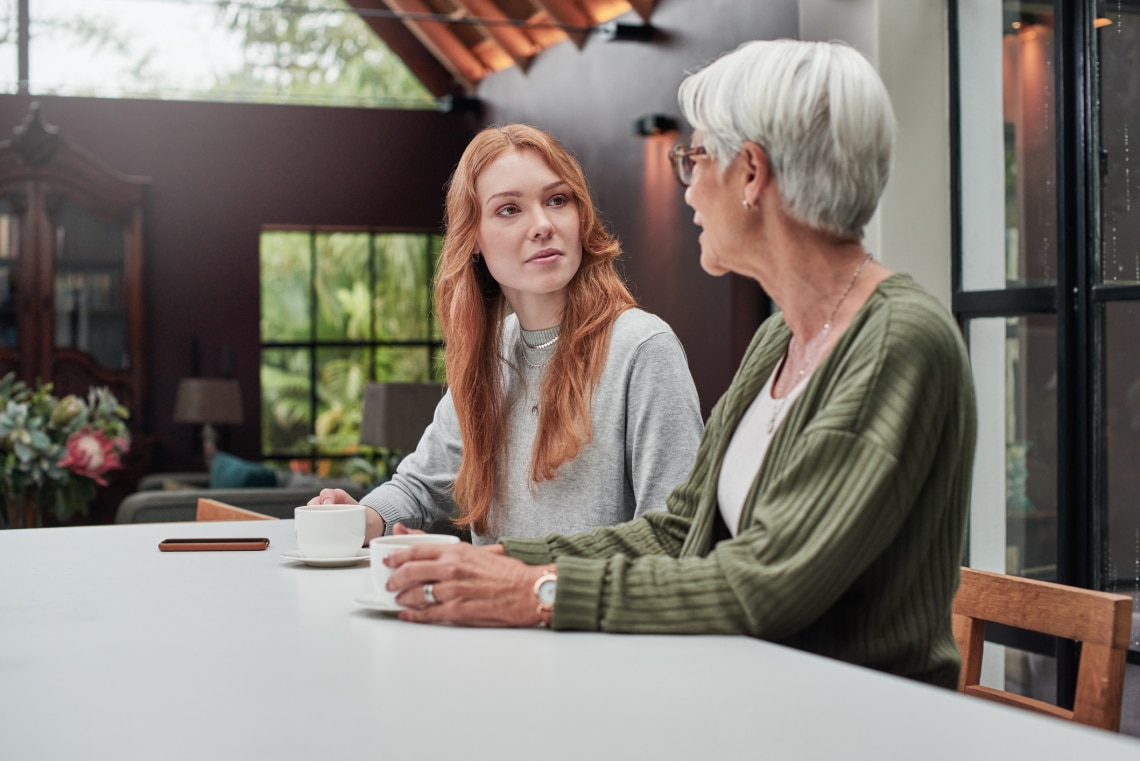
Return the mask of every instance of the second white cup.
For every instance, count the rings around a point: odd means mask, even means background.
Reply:
[[[451,535],[429,534],[408,534],[383,536],[372,539],[370,543],[370,563],[375,596],[378,602],[393,607],[397,606],[395,593],[387,591],[385,587],[392,574],[392,569],[384,564],[383,559],[394,550],[417,545],[433,544],[440,545],[458,543],[459,537]]]

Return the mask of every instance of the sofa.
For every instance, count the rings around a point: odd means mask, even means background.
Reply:
[[[195,521],[198,499],[205,497],[279,518],[292,518],[294,507],[305,504],[323,488],[341,488],[359,500],[371,488],[347,479],[324,479],[308,475],[275,470],[218,453],[210,472],[174,472],[149,474],[141,479],[137,491],[124,499],[116,512],[116,523]]]
[[[196,520],[198,499],[204,497],[282,519],[293,519],[295,507],[305,504],[323,488],[341,488],[358,500],[373,488],[347,479],[326,479],[304,474],[273,470],[218,452],[210,472],[174,472],[150,474],[141,478],[137,491],[122,501],[116,514],[116,523],[179,522]],[[456,527],[448,518],[442,518],[425,527],[428,533],[452,534],[467,542],[471,541],[470,530]]]

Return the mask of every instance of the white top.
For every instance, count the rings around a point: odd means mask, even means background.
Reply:
[[[744,504],[764,460],[771,441],[791,406],[800,395],[814,372],[806,374],[792,390],[781,399],[772,398],[772,387],[782,365],[783,359],[776,367],[741,419],[726,450],[718,480],[718,501],[720,513],[733,537],[737,535]]]
[[[371,591],[368,562],[345,568],[309,568],[280,557],[296,547],[292,520],[238,522],[145,524],[0,531],[0,757],[14,761],[57,761],[70,759],[260,761],[391,759],[422,761],[621,758],[665,761],[756,756],[783,761],[834,759],[957,761],[967,758],[1140,759],[1140,743],[746,637],[617,635],[416,625],[358,607],[352,600]],[[266,536],[273,542],[267,551],[160,553],[156,544],[165,537]]]

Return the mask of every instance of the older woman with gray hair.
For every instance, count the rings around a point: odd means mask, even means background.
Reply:
[[[682,82],[679,101],[694,130],[692,145],[673,149],[671,159],[700,233],[701,266],[713,276],[733,272],[755,279],[781,308],[760,327],[730,387],[710,416],[692,472],[667,498],[667,511],[583,534],[505,541],[490,551],[466,547],[416,548],[392,555],[392,589],[398,589],[406,620],[618,632],[750,635],[945,687],[955,687],[960,663],[949,618],[964,540],[976,429],[973,383],[959,329],[944,308],[906,275],[894,274],[863,248],[862,237],[888,178],[895,123],[886,89],[868,61],[847,45],[788,41],[748,42]],[[435,604],[425,604],[422,586],[433,583]]]

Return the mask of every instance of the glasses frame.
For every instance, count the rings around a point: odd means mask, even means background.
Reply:
[[[692,181],[692,174],[696,163],[695,158],[699,156],[709,156],[705,146],[693,146],[686,144],[678,144],[671,149],[668,154],[675,178],[682,187],[689,187]]]

